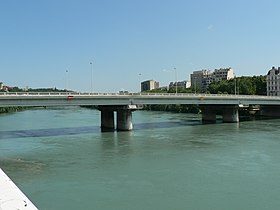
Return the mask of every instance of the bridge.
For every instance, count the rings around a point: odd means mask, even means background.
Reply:
[[[203,121],[208,121],[215,122],[217,112],[221,112],[223,117],[223,122],[239,122],[239,109],[247,109],[252,112],[259,111],[261,115],[268,116],[280,116],[280,97],[274,96],[237,95],[211,94],[207,94],[155,93],[130,93],[126,94],[110,93],[88,93],[66,92],[20,92],[16,93],[2,92],[0,95],[0,107],[12,107],[21,106],[25,107],[52,106],[96,106],[101,113],[101,130],[115,130],[114,112],[117,112],[117,130],[133,130],[132,117],[132,112],[136,110],[141,109],[143,105],[164,104],[191,104],[200,106]]]

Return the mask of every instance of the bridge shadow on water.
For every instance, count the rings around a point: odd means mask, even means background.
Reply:
[[[100,126],[84,126],[82,127],[78,127],[58,128],[38,129],[24,130],[4,131],[0,131],[0,140],[3,139],[26,138],[35,137],[49,137],[54,136],[75,135],[84,134],[97,133],[101,133],[101,129]],[[183,127],[188,126],[201,125],[201,122],[198,120],[193,120],[189,121],[180,121],[162,122],[140,123],[135,123],[134,126],[134,131],[140,130],[153,129],[163,129],[168,128]]]
[[[38,129],[24,130],[4,131],[0,131],[0,140],[3,139],[27,138],[34,137],[51,137],[55,136],[76,135],[85,134],[98,133],[102,133],[100,126],[85,126],[81,127],[56,128]],[[169,121],[161,122],[139,123],[133,123],[134,128],[133,131],[141,130],[156,129],[176,128],[190,126],[197,126],[209,123],[202,123],[201,120],[195,119],[187,119],[189,120]],[[239,122],[260,120],[265,120],[276,119],[271,117],[269,118],[259,118],[255,119],[247,118],[241,118]],[[221,119],[217,121],[216,125],[222,123]],[[117,131],[112,131],[115,132]]]

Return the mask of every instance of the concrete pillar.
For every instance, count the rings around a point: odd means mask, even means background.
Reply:
[[[113,131],[115,129],[114,120],[114,111],[109,109],[103,109],[99,110],[101,111],[101,130],[102,132],[109,131]]]
[[[200,106],[201,111],[202,115],[202,121],[205,122],[211,122],[215,123],[216,121],[216,112],[215,107],[207,105],[208,106],[203,105],[205,106]]]
[[[118,110],[117,111],[117,130],[122,131],[129,131],[133,129],[132,118],[132,111],[127,109],[120,109]]]
[[[228,122],[230,123],[235,122],[239,122],[239,114],[238,107],[236,106],[226,106],[228,107],[224,107],[223,112],[223,122]]]

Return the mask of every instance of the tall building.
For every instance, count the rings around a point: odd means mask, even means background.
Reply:
[[[151,90],[160,88],[159,87],[159,82],[157,82],[154,80],[146,80],[148,81],[141,82],[141,92]]]
[[[207,90],[208,85],[212,82],[213,82],[212,73],[210,70],[202,70],[198,71],[194,71],[191,75],[191,86],[194,87],[195,91],[201,91],[203,92]]]
[[[216,82],[224,80],[229,80],[234,78],[234,72],[232,68],[219,68],[221,69],[216,69],[213,71],[209,70],[205,70],[195,71],[191,74],[191,85],[196,91],[200,91],[203,92],[207,91],[209,84],[210,84],[215,81]]]
[[[2,81],[1,83],[0,81],[0,90],[2,90],[4,86]]]
[[[225,80],[229,80],[234,78],[234,72],[232,68],[222,68],[218,69],[215,69],[213,73],[214,80],[217,81]]]
[[[266,77],[267,83],[267,95],[270,96],[280,96],[280,67],[277,68],[273,67],[272,68],[272,69],[268,71],[267,78]]]

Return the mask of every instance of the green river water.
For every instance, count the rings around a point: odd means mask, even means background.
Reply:
[[[113,132],[101,133],[100,128],[100,113],[96,110],[85,109],[77,107],[29,110],[0,116],[0,166],[40,210],[78,210],[82,209],[119,210],[153,210],[157,209],[166,210],[188,209],[193,210],[275,210],[280,208],[280,119],[245,121],[226,124],[219,121],[215,124],[201,124],[201,115],[159,112],[137,111],[133,113],[134,130],[130,132]]]

